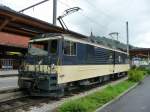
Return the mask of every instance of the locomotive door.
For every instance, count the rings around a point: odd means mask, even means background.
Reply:
[[[109,51],[109,66],[110,64],[109,69],[110,74],[114,74],[115,66],[115,52],[113,51]]]
[[[115,51],[113,51],[113,64],[112,62],[113,66],[113,75],[115,72],[115,54],[116,56]]]

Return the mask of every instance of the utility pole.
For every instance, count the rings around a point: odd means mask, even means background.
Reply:
[[[53,0],[53,24],[56,25],[57,13],[57,0]]]
[[[53,24],[56,25],[57,13],[57,0],[53,0]],[[20,13],[32,8],[44,3],[50,0],[44,0],[42,1],[37,3],[25,8],[26,9],[23,9],[17,12],[21,12]]]
[[[129,55],[129,31],[128,24],[128,20],[126,23],[126,28],[127,40],[127,52]]]

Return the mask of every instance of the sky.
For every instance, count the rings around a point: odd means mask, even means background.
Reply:
[[[119,36],[118,40],[124,43],[126,43],[126,21],[130,22],[129,23],[129,43],[134,46],[141,47],[149,48],[150,46],[150,1],[148,0],[57,0],[57,17],[63,14],[64,10],[65,10],[72,7],[80,7],[82,10],[79,11],[67,16],[63,18],[69,30],[72,30],[85,35],[89,36],[91,31],[92,31],[94,35],[99,36],[107,36],[105,37],[110,38],[109,33],[115,32],[119,32]],[[42,20],[47,22],[52,23],[52,18],[53,0],[49,0],[49,1],[42,4],[33,8],[23,12],[23,14],[25,14]],[[38,2],[43,1],[41,0],[0,0],[0,4],[6,5],[7,6],[17,11],[18,11]],[[57,25],[59,25],[59,23],[57,20]]]

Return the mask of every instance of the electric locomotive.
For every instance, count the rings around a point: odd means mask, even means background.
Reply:
[[[18,84],[21,89],[27,92],[31,95],[36,96],[57,96],[55,97],[63,96],[65,90],[70,87],[75,86],[84,86],[89,85],[95,83],[100,83],[109,79],[125,75],[129,68],[129,61],[127,53],[119,50],[110,48],[91,41],[87,38],[81,38],[75,35],[67,34],[44,34],[40,35],[29,41],[28,53],[25,58],[25,59],[19,71],[19,75]]]

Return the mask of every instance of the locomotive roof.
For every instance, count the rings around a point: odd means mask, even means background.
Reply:
[[[101,44],[89,41],[87,37],[86,39],[77,38],[71,35],[65,34],[63,35],[65,39],[76,42],[87,44],[97,47],[100,47],[105,49],[114,51],[122,53],[127,54],[127,53],[120,50],[115,49],[102,45]]]
[[[88,37],[83,39],[84,38],[81,38],[77,36],[69,34],[54,33],[50,33],[48,34],[44,34],[37,36],[33,39],[32,39],[28,42],[36,42],[50,40],[62,38],[64,38],[64,39],[76,42],[87,44],[97,47],[99,47],[110,50],[122,53],[127,54],[126,52],[119,50],[115,49],[102,45],[101,44],[92,42],[88,40]]]

